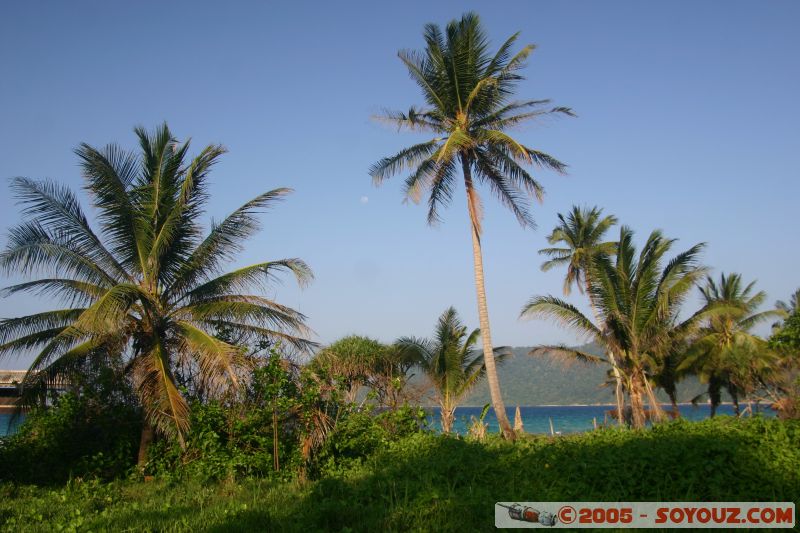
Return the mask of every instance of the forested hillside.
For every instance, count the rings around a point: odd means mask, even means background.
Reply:
[[[514,357],[507,361],[498,371],[504,399],[508,406],[520,405],[614,404],[613,387],[602,385],[607,379],[606,373],[608,367],[578,363],[567,365],[548,356],[529,357],[530,347],[515,347]],[[679,401],[686,403],[706,388],[692,377],[678,384]],[[484,381],[465,400],[464,405],[481,406],[490,402],[488,388]],[[598,353],[597,349],[591,344],[580,349],[592,353]],[[666,396],[662,393],[658,395],[666,402]]]

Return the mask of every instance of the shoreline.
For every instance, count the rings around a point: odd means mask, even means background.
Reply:
[[[526,405],[520,404],[517,406],[521,407],[607,407],[616,408],[616,404],[594,403],[596,404],[530,404]],[[484,405],[460,405],[456,408],[482,408]],[[678,406],[694,406],[696,405],[689,402],[677,402]],[[709,406],[709,402],[697,402],[696,407]],[[505,409],[515,409],[517,404],[507,405]],[[671,403],[661,403],[661,407],[671,407]],[[722,402],[718,405],[733,405],[733,402]],[[438,408],[438,406],[435,405],[431,406],[423,406]],[[744,406],[745,404],[740,402],[740,406]],[[765,406],[768,404],[761,404]]]

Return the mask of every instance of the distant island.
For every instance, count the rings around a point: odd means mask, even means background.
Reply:
[[[532,347],[514,347],[514,356],[498,369],[498,374],[504,399],[507,406],[512,407],[518,405],[590,405],[614,403],[613,388],[601,386],[606,380],[607,366],[578,363],[567,365],[546,355],[533,357],[528,354]],[[678,384],[678,402],[688,402],[707,388],[694,377],[690,377]],[[463,406],[482,406],[490,402],[488,387],[484,381],[463,402]],[[582,351],[599,354],[600,350],[592,344],[579,347]],[[666,395],[659,391],[658,397],[668,403]]]

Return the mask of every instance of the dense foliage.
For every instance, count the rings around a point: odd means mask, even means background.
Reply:
[[[632,229],[622,225],[617,241],[606,241],[605,233],[618,220],[596,208],[574,208],[551,232],[543,270],[565,265],[564,294],[574,285],[589,299],[592,317],[561,297],[534,296],[522,314],[552,318],[592,339],[594,350],[562,346],[538,347],[529,354],[608,365],[592,385],[613,384],[620,426],[562,438],[525,435],[520,415],[513,430],[507,418],[496,368],[512,351],[492,346],[483,277],[481,186],[487,189],[526,226],[533,226],[527,200],[544,196],[542,186],[528,171],[531,165],[562,172],[567,167],[554,157],[516,141],[506,131],[541,116],[573,113],[546,100],[512,100],[532,44],[514,53],[515,33],[493,53],[477,15],[470,13],[442,27],[426,25],[423,51],[398,54],[424,95],[425,106],[382,117],[398,127],[434,135],[376,163],[370,170],[376,184],[408,169],[404,192],[415,202],[427,194],[429,223],[435,223],[462,180],[470,219],[480,329],[467,329],[451,306],[440,318],[432,340],[405,336],[389,346],[367,336],[349,335],[316,351],[302,314],[263,295],[278,274],[291,274],[302,286],[313,277],[301,259],[270,260],[227,272],[224,267],[259,228],[257,214],[285,196],[289,189],[276,189],[258,196],[206,231],[198,220],[206,204],[207,176],[225,150],[213,144],[189,160],[189,142],[179,143],[165,124],[151,132],[136,128],[140,151],[128,152],[113,144],[100,150],[83,143],[76,151],[97,218],[91,224],[75,194],[56,182],[14,178],[11,186],[24,214],[0,256],[0,271],[34,278],[3,289],[3,294],[30,293],[62,299],[64,308],[0,321],[0,357],[32,350],[35,359],[19,391],[28,417],[15,435],[0,439],[0,531],[103,530],[492,530],[495,500],[743,500],[798,501],[800,493],[800,291],[771,310],[759,310],[767,296],[734,274],[705,279],[702,308],[690,313],[682,305],[710,269],[700,262],[701,243],[669,258],[674,241],[654,230],[637,252]],[[707,384],[713,415],[725,389],[735,403],[767,400],[779,413],[779,419],[727,417],[696,423],[664,421],[657,388],[677,403],[679,381],[691,376]],[[484,379],[503,435],[486,435],[488,402],[465,436],[448,435],[456,409]],[[559,402],[580,387],[564,370],[529,359],[513,377],[531,389],[532,373],[541,372],[551,395]],[[429,430],[421,399],[427,394],[440,405],[443,434]],[[766,318],[779,318],[769,342],[750,330]]]
[[[124,481],[111,483],[75,482],[54,490],[0,484],[0,528],[5,531],[46,531],[80,527],[93,530],[179,530],[315,531],[322,530],[365,531],[391,530],[484,531],[494,530],[494,502],[503,500],[718,501],[756,500],[769,501],[800,501],[800,422],[722,417],[700,423],[670,422],[649,430],[634,431],[610,429],[561,438],[533,437],[511,443],[495,438],[479,442],[427,433],[415,433],[381,446],[363,459],[326,474],[318,481],[290,483],[259,479],[211,484],[191,479],[178,481],[158,480],[147,483]],[[364,441],[377,440],[369,433]]]
[[[55,406],[49,409],[38,408],[27,414],[25,421],[14,435],[0,440],[0,480],[9,480],[18,483],[33,483],[51,485],[62,484],[72,478],[88,478],[110,479],[126,475],[136,460],[141,424],[141,415],[139,409],[127,403],[102,404],[84,396],[66,395],[59,398]]]
[[[652,231],[638,254],[633,241],[633,230],[623,225],[612,253],[600,252],[594,254],[588,269],[589,285],[588,295],[596,314],[594,322],[568,301],[552,296],[534,296],[523,308],[521,316],[549,318],[603,346],[606,356],[600,357],[559,346],[542,347],[531,354],[549,351],[584,360],[606,363],[620,373],[631,411],[630,422],[634,427],[644,427],[648,414],[644,407],[647,400],[651,418],[663,417],[648,376],[653,374],[659,357],[668,350],[672,340],[695,327],[705,316],[707,308],[702,309],[684,320],[679,320],[682,304],[705,270],[697,260],[703,245],[699,243],[667,260],[675,240],[664,237],[660,231]]]

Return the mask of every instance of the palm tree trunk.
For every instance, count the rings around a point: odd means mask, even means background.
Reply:
[[[710,403],[710,417],[712,418],[716,415],[716,411],[721,401],[721,384],[718,378],[712,376],[709,380],[708,388],[708,392]]]
[[[643,371],[642,373],[642,378],[647,396],[651,414],[651,420],[660,422],[664,420],[665,416],[646,375]]]
[[[484,282],[484,273],[479,231],[479,216],[476,196],[472,183],[470,168],[466,158],[462,156],[462,165],[465,181],[468,205],[471,222],[471,228],[475,282],[477,297],[479,320],[486,370],[486,375],[493,407],[499,426],[504,437],[508,440],[515,440],[516,436],[508,419],[501,393],[493,351]]]
[[[622,374],[620,374],[619,369],[614,358],[614,354],[609,351],[608,356],[612,360],[611,369],[614,373],[614,381],[616,382],[614,386],[614,396],[617,401],[617,420],[620,426],[624,426],[625,424],[622,414],[625,409],[625,389],[622,385]]]
[[[740,411],[739,398],[738,390],[735,386],[729,385],[728,390],[730,396],[732,400],[734,408],[734,413],[736,417],[739,417],[741,413]]]
[[[619,425],[624,425],[623,417],[624,401],[624,395],[622,383],[622,378],[615,356],[611,350],[607,350],[607,354],[612,367],[612,371],[615,379],[615,396],[617,411],[617,417]],[[600,327],[600,316],[592,299],[590,289],[590,279],[588,271],[588,265],[583,267],[584,273],[585,291],[588,299],[595,319],[595,323]]]
[[[442,406],[440,408],[440,414],[442,429],[442,433],[451,433],[452,427],[454,420],[454,412],[455,408]]]
[[[137,466],[141,469],[144,467],[148,459],[148,451],[151,444],[154,439],[154,431],[152,426],[144,419],[140,439],[140,443],[137,460]]]
[[[612,366],[612,370],[615,380],[615,397],[619,424],[623,426],[623,419],[622,415],[624,408],[624,395],[622,377],[614,355],[611,351],[608,351],[608,355]]]
[[[680,417],[679,407],[677,403],[677,396],[676,391],[673,389],[667,393],[670,399],[673,416],[675,418]]]
[[[644,428],[646,421],[646,417],[644,408],[642,376],[638,372],[634,371],[634,374],[631,379],[629,387],[629,392],[632,415],[632,425],[634,429]]]

